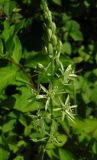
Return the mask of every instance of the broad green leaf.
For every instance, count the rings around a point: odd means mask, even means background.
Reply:
[[[0,90],[1,92],[3,88],[4,89],[7,85],[12,84],[13,81],[15,81],[16,72],[17,70],[15,66],[5,66],[7,67],[2,67],[0,70]]]
[[[7,42],[8,38],[10,40],[12,37],[14,33],[15,29],[15,25],[10,26],[10,24],[8,20],[7,20],[5,21],[4,22],[4,29],[2,33],[2,39],[3,37],[5,42]],[[9,43],[11,46],[11,41]]]
[[[4,140],[2,136],[0,136],[0,160],[8,160],[9,156],[9,154],[10,154],[7,146],[4,142]]]
[[[68,20],[66,23],[66,25],[65,25],[68,31],[70,32],[75,31],[79,31],[80,27],[79,23],[75,22],[77,21],[72,20]]]
[[[35,102],[35,98],[33,101],[33,97],[31,101],[31,98],[33,95],[31,91],[31,89],[24,87],[20,90],[22,91],[22,95],[20,96],[21,95],[17,95],[16,100],[16,102],[14,108],[20,111],[24,112],[28,112],[32,111],[32,112],[40,108],[43,108],[43,106],[40,102],[36,101]]]
[[[91,139],[91,135],[94,136],[95,134],[96,137],[96,133],[93,131],[96,131],[97,125],[97,119],[85,119],[82,121],[78,119],[76,121],[76,126],[74,130],[76,131],[74,132],[78,134],[81,133],[85,134],[85,136],[87,136],[89,135]],[[93,133],[94,135],[92,135]],[[87,137],[83,137],[85,138]]]
[[[2,130],[4,133],[7,132],[11,131],[15,126],[16,120],[17,119],[12,119],[7,122],[2,126]]]
[[[27,61],[27,65],[26,63],[27,67],[31,67],[36,68],[38,64],[39,63],[40,63],[45,66],[49,65],[48,64],[48,57],[42,53],[40,52],[38,53],[33,51],[33,52],[28,53],[30,52],[27,53],[27,52],[24,53]]]
[[[59,154],[60,160],[74,160],[73,155],[68,151],[64,149],[59,148],[61,149],[59,149]]]
[[[5,1],[7,0],[5,0],[4,5],[4,11],[7,16],[11,16],[13,9],[15,6],[15,2],[14,1],[10,2],[10,0]]]
[[[70,36],[71,36],[73,40],[78,41],[82,41],[83,40],[83,36],[81,32],[81,31],[78,30],[76,31],[77,30],[70,32]]]
[[[81,31],[80,30],[80,26],[78,22],[77,24],[77,22],[73,20],[68,20],[70,21],[66,22],[66,28],[68,32],[72,38],[72,39],[76,41],[80,41],[83,40],[83,36]]]
[[[27,86],[25,85],[30,85],[31,86],[30,80],[28,74],[27,75],[26,71],[22,70],[18,70],[16,74],[16,83],[20,85],[22,85],[20,84]]]
[[[66,53],[70,55],[72,50],[71,45],[69,42],[65,42],[62,46],[62,53]]]
[[[16,35],[13,40],[14,44],[14,48],[12,52],[12,56],[13,60],[17,63],[19,63],[20,60],[22,55],[22,49],[20,41],[18,37]]]

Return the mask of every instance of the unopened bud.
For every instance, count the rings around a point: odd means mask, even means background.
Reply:
[[[57,44],[57,38],[55,34],[53,34],[51,41],[54,46],[58,45]]]
[[[48,46],[48,51],[49,55],[52,55],[53,53],[53,47],[51,43],[49,43]]]
[[[46,45],[44,48],[44,52],[47,53],[48,51]]]
[[[54,22],[52,22],[52,27],[51,25],[52,31],[54,34],[56,30],[56,26]]]
[[[62,48],[62,43],[59,39],[57,45],[58,45],[57,48],[58,52],[60,52]]]
[[[49,42],[52,36],[52,30],[50,29],[47,30],[48,34],[48,36]]]

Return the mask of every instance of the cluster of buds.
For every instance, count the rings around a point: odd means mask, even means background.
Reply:
[[[59,56],[60,54],[60,53],[62,45],[61,41],[57,38],[56,33],[56,24],[53,22],[52,17],[51,11],[49,9],[46,2],[44,1],[42,5],[43,13],[43,19],[45,20],[44,25],[45,34],[44,36],[45,44],[44,49],[45,53],[47,53],[51,59],[52,57],[52,56],[56,58],[58,54]]]

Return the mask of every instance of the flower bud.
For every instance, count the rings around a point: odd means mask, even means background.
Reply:
[[[57,51],[60,52],[62,47],[62,42],[59,40],[58,39],[57,46]]]
[[[46,45],[44,48],[44,52],[47,53],[48,51]]]
[[[53,33],[55,33],[56,29],[56,26],[54,22],[52,22],[51,27]]]
[[[48,11],[48,19],[52,20],[52,16],[51,11]]]
[[[52,30],[50,29],[47,30],[48,34],[48,36],[49,42],[52,36]]]
[[[57,38],[55,34],[54,33],[51,39],[52,44],[55,46],[57,45]]]
[[[49,43],[48,46],[48,51],[49,55],[52,55],[53,53],[53,47],[51,43]]]

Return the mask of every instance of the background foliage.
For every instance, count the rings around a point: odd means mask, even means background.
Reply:
[[[60,61],[65,69],[71,64],[75,72],[79,76],[71,84],[73,85],[65,86],[64,89],[70,96],[71,100],[71,104],[77,104],[75,123],[65,117],[64,122],[59,118],[54,118],[52,123],[48,117],[51,110],[47,112],[44,111],[45,101],[39,96],[43,94],[48,95],[48,86],[50,79],[48,75],[50,75],[49,59],[47,54],[45,54],[44,47],[45,46],[49,49],[48,43],[49,39],[47,31],[48,29],[48,19],[44,14],[43,5],[42,7],[43,1],[36,0],[30,1],[32,0],[1,0],[0,3],[0,126],[0,160],[29,160],[33,159],[38,160],[42,159],[77,160],[97,160],[97,80],[97,18],[96,20],[97,12],[97,4],[96,0],[93,1],[87,0],[80,1],[76,0],[48,0],[48,6],[51,11],[53,20],[56,24],[56,34],[62,42],[62,46],[60,58]],[[55,65],[56,69],[55,71],[60,78],[59,79],[55,77],[53,82],[55,87],[56,86],[60,87],[55,91],[58,92],[64,87],[60,83],[61,73],[58,67],[59,64]],[[54,43],[53,47],[54,51],[56,50],[55,39],[50,42]],[[65,78],[71,74],[71,69],[69,73],[65,72]],[[60,102],[54,96],[54,100],[59,104]],[[61,116],[57,113],[52,116]],[[69,79],[68,83],[71,83],[71,79]],[[42,83],[41,91],[39,87]],[[34,98],[38,95],[38,100]],[[62,94],[59,98],[63,98]],[[46,128],[46,134],[44,129],[44,128]],[[52,98],[49,95],[48,98]]]

